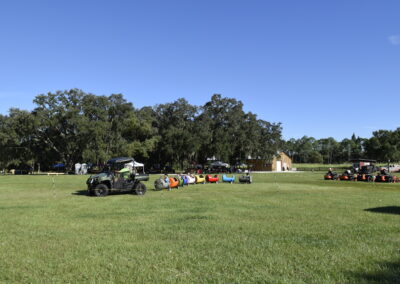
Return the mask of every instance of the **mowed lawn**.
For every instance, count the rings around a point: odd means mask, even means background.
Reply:
[[[225,282],[246,283],[400,283],[400,184],[381,184],[354,182],[324,181],[321,173],[278,173],[274,174],[254,174],[254,183],[250,185],[232,184],[216,184],[196,185],[170,191],[152,191],[155,176],[146,184],[150,190],[143,196],[121,194],[98,198],[84,195],[86,176],[0,176],[0,283],[160,283],[171,282],[192,283]]]

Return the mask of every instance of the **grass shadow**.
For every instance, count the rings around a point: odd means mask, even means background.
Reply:
[[[397,262],[388,262],[380,263],[379,266],[381,270],[380,271],[364,273],[356,273],[352,275],[359,279],[357,280],[361,283],[400,283],[400,261],[395,261]]]
[[[70,194],[74,195],[90,197],[94,197],[94,195],[88,195],[88,191],[86,190],[78,190]],[[130,192],[108,192],[110,193],[106,196],[114,196],[128,194],[133,194]]]
[[[385,207],[380,207],[365,209],[363,210],[365,211],[377,213],[391,214],[400,215],[400,206],[387,206]]]
[[[87,196],[89,197],[87,190],[77,190],[77,191],[72,193],[72,195]]]

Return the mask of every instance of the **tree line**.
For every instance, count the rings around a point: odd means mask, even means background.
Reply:
[[[327,164],[344,163],[354,159],[363,158],[374,159],[380,162],[396,161],[400,161],[400,127],[393,131],[387,130],[380,130],[373,132],[372,138],[363,138],[357,137],[353,134],[351,138],[346,138],[341,141],[337,141],[332,137],[320,139],[316,139],[312,137],[304,136],[299,139],[289,139],[283,143],[283,150],[291,157],[293,162],[298,163],[323,163]]]
[[[11,108],[8,115],[0,115],[0,168],[18,167],[24,165],[40,165],[42,170],[47,170],[57,163],[63,163],[70,169],[75,162],[86,162],[101,164],[116,156],[133,156],[136,160],[150,164],[168,165],[182,169],[196,163],[205,164],[208,157],[232,163],[243,162],[250,156],[269,160],[282,148],[283,142],[281,134],[282,128],[280,123],[271,123],[258,118],[254,113],[243,111],[243,103],[235,99],[223,97],[215,93],[209,101],[202,106],[194,106],[182,98],[170,103],[136,108],[120,94],[112,94],[108,96],[87,93],[77,89],[37,95],[33,101],[35,106],[32,111]]]

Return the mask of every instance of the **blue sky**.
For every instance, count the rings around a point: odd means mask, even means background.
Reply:
[[[181,97],[196,105],[204,104],[215,92],[244,101],[245,110],[255,113],[264,120],[282,123],[284,138],[311,136],[318,138],[333,137],[340,140],[353,134],[368,138],[376,129],[394,129],[400,126],[398,114],[400,89],[400,1],[342,0],[299,0],[261,1],[209,0],[77,1],[73,0],[41,1],[2,0],[0,5],[0,113],[6,114],[10,106],[31,110],[33,98],[38,94],[73,88],[77,88],[100,95],[120,92],[137,107],[171,102]]]

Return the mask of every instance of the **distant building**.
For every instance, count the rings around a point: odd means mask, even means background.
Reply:
[[[291,170],[292,168],[292,161],[290,157],[285,153],[283,152],[279,152],[278,155],[273,158],[272,161],[263,159],[248,159],[246,163],[250,166],[252,171],[278,171],[276,172]]]

